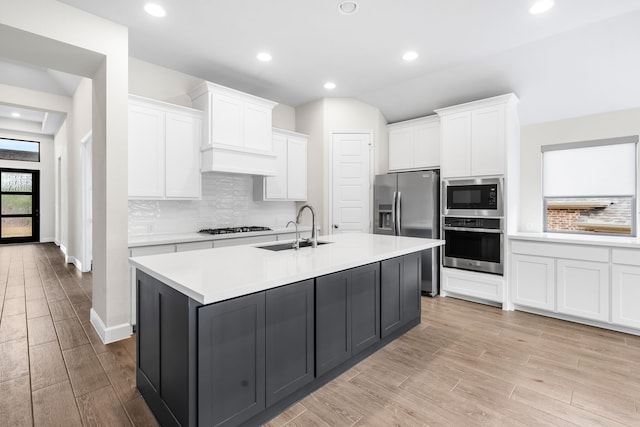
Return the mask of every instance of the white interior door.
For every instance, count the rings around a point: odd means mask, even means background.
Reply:
[[[330,228],[332,233],[369,232],[371,220],[370,203],[371,176],[370,167],[371,145],[371,135],[356,133],[333,133],[332,138],[332,209]]]

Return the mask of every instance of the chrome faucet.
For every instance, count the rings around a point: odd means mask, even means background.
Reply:
[[[296,250],[300,249],[299,248],[299,242],[300,238],[298,230],[298,223],[294,221],[289,221],[286,226],[287,229],[290,224],[294,224],[295,228],[296,237],[295,241],[292,245],[292,247]]]
[[[310,239],[306,239],[306,241],[311,241],[313,249],[317,247],[317,238],[316,234],[315,215],[314,209],[310,205],[306,204],[299,209],[299,210],[297,214],[296,221],[298,224],[300,221],[301,215],[304,209],[307,208],[311,211],[312,217],[312,226],[311,237]]]

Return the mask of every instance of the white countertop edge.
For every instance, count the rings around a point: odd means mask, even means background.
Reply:
[[[204,305],[218,302],[254,293],[305,280],[361,266],[444,245],[444,240],[430,239],[423,239],[430,241],[408,248],[391,251],[362,259],[336,264],[326,268],[311,270],[298,274],[292,274],[286,277],[281,277],[276,279],[251,283],[244,286],[203,295],[190,287],[175,281],[161,272],[149,268],[144,264],[144,260],[155,255],[129,258],[129,263],[136,268],[157,279],[192,299]],[[254,248],[254,244],[244,246],[249,250],[265,251],[265,249]],[[214,248],[196,252],[223,250],[226,248]],[[331,241],[331,236],[322,236],[322,241]],[[309,247],[300,249],[300,251],[309,251],[315,249]]]
[[[640,238],[635,237],[617,236],[606,236],[560,233],[528,232],[518,232],[507,235],[508,239],[519,240],[538,241],[548,243],[561,243],[587,245],[600,246],[632,248],[640,248]]]
[[[174,233],[150,235],[139,235],[129,237],[128,244],[128,248],[155,246],[169,244],[175,244],[196,242],[231,239],[269,235],[295,233],[295,228],[278,228],[273,230],[252,232],[234,233],[213,235],[209,234],[196,232],[192,233]],[[311,230],[311,226],[298,226],[298,232],[305,232]]]

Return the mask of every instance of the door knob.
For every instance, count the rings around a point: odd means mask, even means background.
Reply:
[[[333,227],[334,229],[338,229],[339,228],[338,224],[334,224]]]

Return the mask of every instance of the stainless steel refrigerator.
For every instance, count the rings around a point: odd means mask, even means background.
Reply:
[[[431,238],[439,238],[440,222],[439,197],[440,180],[438,171],[418,171],[414,172],[402,172],[376,176],[374,183],[374,207],[373,230],[374,234],[379,234]],[[424,295],[434,296],[438,294],[439,286],[439,248],[422,251],[422,291]]]

